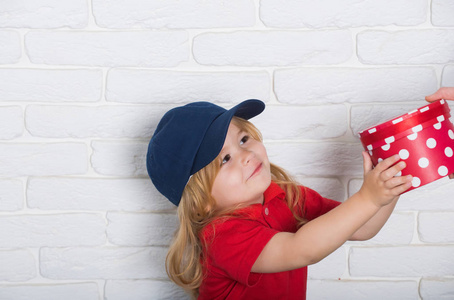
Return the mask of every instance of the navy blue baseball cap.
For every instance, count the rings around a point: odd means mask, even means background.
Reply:
[[[228,110],[209,102],[195,102],[169,110],[161,119],[149,143],[146,161],[148,173],[157,190],[178,207],[184,189],[191,176],[213,161],[218,155],[222,149],[231,119],[236,116],[247,120],[261,113],[266,106],[261,100],[251,99],[242,102]]]

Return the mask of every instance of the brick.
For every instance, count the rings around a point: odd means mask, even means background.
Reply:
[[[173,283],[166,281],[142,280],[110,280],[106,282],[105,291],[105,300],[128,300],[132,299],[139,300],[158,299],[167,300],[182,299],[188,300],[191,298],[183,290]]]
[[[377,235],[371,239],[366,241],[349,242],[352,246],[359,245],[409,245],[412,241],[414,232],[415,224],[415,217],[413,213],[394,212]]]
[[[103,80],[103,75],[101,70],[67,70],[33,69],[0,69],[0,100],[7,101],[28,101],[51,102],[95,102],[101,99]]]
[[[431,300],[448,299],[452,299],[454,296],[454,279],[450,278],[438,278],[440,279],[422,278],[420,285],[420,293],[423,300]]]
[[[316,140],[333,138],[343,136],[347,130],[347,111],[346,107],[342,105],[322,106],[305,107],[289,106],[282,106],[268,105],[263,113],[251,120],[261,131],[265,139],[314,139]]]
[[[356,179],[351,179],[348,184],[348,197],[350,197],[354,194],[359,191],[363,183],[363,179],[358,179],[354,178]]]
[[[411,210],[418,211],[454,211],[454,203],[451,196],[454,192],[454,180],[450,180],[447,176],[429,184],[418,188],[402,195],[396,207],[397,210],[402,211],[407,211]]]
[[[170,210],[175,207],[156,190],[149,179],[107,179],[85,178],[31,178],[28,183],[27,188],[27,199],[29,207],[44,210],[72,210],[105,211],[157,211]]]
[[[19,61],[22,53],[21,46],[21,39],[20,34],[16,32],[11,30],[0,30],[0,46],[1,44],[0,53],[0,64],[10,64],[15,63]]]
[[[24,186],[22,181],[13,179],[6,179],[4,180],[0,180],[0,211],[16,211],[22,209],[24,205]]]
[[[321,261],[315,264],[308,266],[308,279],[336,279],[342,277],[347,270],[347,264],[346,247],[340,247]]]
[[[129,69],[114,69],[109,71],[107,79],[106,97],[107,101],[134,103],[184,103],[196,101],[207,101],[219,103],[226,103],[233,104],[251,98],[259,99],[268,102],[271,89],[270,77],[266,71],[248,72],[188,72],[166,71],[143,70]]]
[[[339,299],[360,300],[364,299],[375,300],[387,299],[402,300],[406,299],[411,300],[419,298],[418,289],[418,285],[416,281],[395,280],[389,281],[367,280],[333,280],[329,281],[325,280],[308,280],[307,298],[308,300],[323,299]]]
[[[448,65],[443,68],[442,80],[441,85],[445,87],[449,87],[454,86],[454,65]]]
[[[0,177],[37,176],[67,175],[84,174],[87,170],[88,153],[85,144],[73,143],[50,143],[46,144],[30,143],[22,143],[20,144],[0,144],[0,153],[9,158],[3,161],[0,167]]]
[[[297,177],[297,179],[301,184],[314,190],[324,197],[335,200],[341,202],[345,200],[346,189],[340,180],[336,178],[312,177]]]
[[[454,51],[452,51],[452,40],[454,40],[454,30],[439,30],[433,29],[419,30],[414,29],[402,31],[385,31],[371,30],[360,32],[357,36],[357,47],[358,57],[361,62],[367,64],[429,64],[448,63],[454,61]]]
[[[97,283],[81,283],[59,284],[47,284],[28,284],[6,285],[0,285],[0,299],[4,300],[11,299],[22,299],[45,300],[58,300],[62,299],[69,300],[79,300],[77,299],[95,300],[99,300],[99,289]]]
[[[126,247],[122,248],[104,247],[97,248],[41,248],[40,253],[40,270],[43,277],[51,279],[80,279],[84,280],[91,279],[167,279],[164,264],[167,249],[160,247]]]
[[[118,0],[106,2],[101,0],[95,0],[93,3],[93,12],[97,25],[101,27],[116,28],[133,28],[137,27],[146,28],[206,28],[229,27],[247,27],[255,25],[255,8],[254,1],[248,0],[249,1],[233,0],[228,2],[217,0],[208,2],[199,0],[193,0],[181,2],[176,0],[166,1],[149,1],[141,0],[132,2],[125,0]]]
[[[112,212],[107,215],[108,222],[107,231],[107,235],[110,242],[115,245],[122,246],[165,246],[169,245],[178,226],[178,217],[174,214],[144,214],[118,213]]]
[[[204,33],[195,37],[193,41],[193,52],[195,60],[202,65],[216,65],[220,66],[224,65],[247,66],[288,66],[305,64],[338,64],[347,61],[352,55],[352,46],[351,35],[348,31],[342,30],[331,30],[329,31],[314,31],[300,32],[278,31],[240,31],[228,33]]]
[[[156,107],[132,106],[100,106],[96,107],[88,106],[84,107],[80,106],[53,106],[31,105],[27,107],[25,116],[26,122],[26,126],[31,135],[39,137],[72,138],[100,137],[107,138],[149,138],[154,130],[165,111]]]
[[[423,100],[424,96],[429,94],[438,88],[437,76],[433,68],[423,67],[409,67],[393,68],[304,68],[276,70],[274,80],[274,90],[279,101],[284,103],[305,105],[316,104],[349,102],[353,103],[370,102],[374,103],[381,102],[397,102]]]
[[[24,122],[23,111],[21,107],[17,106],[5,106],[0,108],[0,139],[7,140],[16,138],[22,135],[24,128]]]
[[[127,142],[105,141],[92,141],[93,154],[90,160],[95,171],[100,174],[114,176],[142,176],[147,175],[146,164],[146,155],[148,147],[148,142]]]
[[[187,32],[179,31],[147,32],[143,31],[119,32],[105,32],[43,31],[35,31],[25,34],[25,46],[31,62],[39,64],[64,65],[105,66],[105,67],[120,66],[161,67],[171,67],[176,66],[180,63],[188,60],[189,48]]]
[[[418,230],[421,241],[428,243],[454,243],[454,233],[452,229],[454,226],[454,213],[450,212],[421,212],[418,217]]]
[[[82,28],[86,26],[88,22],[88,6],[86,1],[82,0],[46,0],[42,1],[25,0],[21,1],[5,1],[2,5],[2,13],[3,17],[0,20],[0,27],[29,28],[47,28],[49,29],[65,27],[76,28]]]
[[[105,233],[106,225],[102,215],[76,213],[72,214],[44,215],[26,215],[0,216],[0,226],[3,230],[0,234],[0,247],[38,247],[47,246],[54,247],[77,246],[97,246],[105,243],[106,238]]]
[[[352,132],[359,141],[359,132],[366,129],[389,120],[400,115],[407,113],[421,106],[422,105],[406,104],[384,104],[380,105],[370,104],[368,105],[355,105],[351,107],[351,111],[350,116],[351,120],[350,124]]]
[[[433,0],[431,3],[431,20],[433,25],[445,27],[446,26],[454,26],[454,21],[452,17],[454,14],[454,4],[452,1],[446,0]]]
[[[15,249],[13,250],[0,250],[0,265],[2,266],[0,269],[0,281],[15,282],[26,281],[34,278],[37,276],[36,263],[35,259],[33,255],[30,251],[22,249]]]
[[[367,1],[357,2],[353,0],[345,1],[341,3],[334,1],[313,2],[288,0],[278,2],[270,0],[260,1],[260,16],[262,21],[269,27],[291,28],[306,27],[314,28],[329,27],[337,27],[380,26],[393,25],[408,26],[421,24],[426,21],[427,7],[427,2],[423,0],[415,1],[410,0],[388,1]]]
[[[444,246],[412,246],[390,247],[378,247],[364,248],[352,247],[350,254],[350,275],[357,277],[369,276],[380,277],[428,277],[451,276],[454,274],[454,247],[446,245]],[[429,259],[421,259],[423,258],[431,258]]]
[[[301,175],[312,176],[329,176],[352,175],[358,175],[363,173],[362,164],[362,158],[361,154],[362,150],[359,144],[352,144],[337,142],[311,143],[312,142],[298,143],[280,143],[266,142],[265,144],[270,161],[285,169],[295,176]]]

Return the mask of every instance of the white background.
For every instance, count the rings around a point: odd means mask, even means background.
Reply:
[[[168,281],[164,268],[166,249],[177,223],[172,205],[157,193],[146,175],[145,158],[147,144],[162,114],[171,107],[192,101],[209,100],[228,107],[248,98],[261,99],[267,103],[266,111],[253,121],[263,133],[271,160],[287,169],[305,184],[326,196],[342,201],[360,187],[362,175],[361,146],[356,134],[359,130],[424,105],[424,96],[433,93],[441,86],[454,86],[454,2],[449,0],[331,0],[315,1],[231,0],[227,1],[75,0],[9,0],[0,4],[0,299],[109,299],[186,299],[184,293]],[[319,264],[309,267],[308,299],[454,299],[454,181],[444,179],[402,196],[395,212],[380,234],[371,241],[348,243]]]

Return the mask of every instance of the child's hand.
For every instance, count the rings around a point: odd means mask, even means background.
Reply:
[[[363,153],[364,181],[359,193],[363,198],[371,201],[379,207],[384,206],[390,203],[399,195],[411,187],[412,176],[394,176],[407,166],[403,161],[396,163],[400,159],[397,154],[382,161],[374,168],[370,157],[368,153],[364,151]]]

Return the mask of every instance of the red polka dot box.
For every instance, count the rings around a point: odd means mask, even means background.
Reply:
[[[363,146],[371,155],[373,164],[376,165],[382,160],[395,154],[399,154],[401,160],[406,161],[407,167],[402,170],[402,175],[413,175],[412,187],[409,190],[413,189],[454,173],[454,127],[450,120],[450,109],[446,100],[440,100],[395,118],[383,123],[364,130],[359,133]]]

